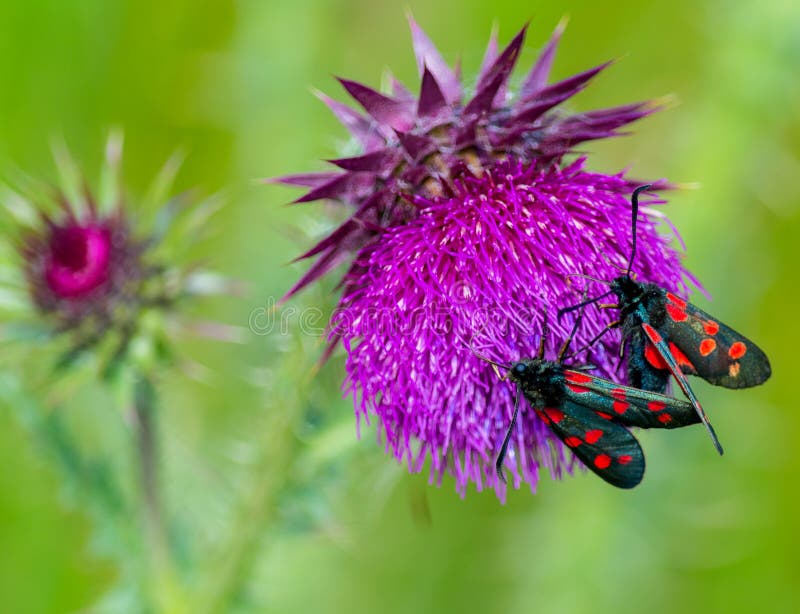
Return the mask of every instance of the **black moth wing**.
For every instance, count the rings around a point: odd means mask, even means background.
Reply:
[[[645,462],[642,450],[636,438],[622,425],[605,419],[590,409],[566,398],[558,408],[537,409],[536,412],[565,445],[582,461],[584,465],[605,481],[617,487],[627,489],[632,488],[639,484],[644,474]]]
[[[564,393],[567,398],[590,409],[606,420],[612,420],[627,426],[634,426],[642,428],[660,428],[669,429],[678,428],[699,423],[700,419],[691,403],[651,391],[642,390],[622,385],[581,372],[564,370],[565,386]]]
[[[699,308],[667,292],[665,302],[666,317],[660,329],[663,335],[683,353],[699,376],[713,384],[729,388],[745,388],[762,384],[771,376],[771,368],[767,356],[757,345],[739,333],[714,318]]]

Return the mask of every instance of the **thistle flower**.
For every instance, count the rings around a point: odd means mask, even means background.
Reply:
[[[547,313],[550,317],[549,355],[567,336],[571,322],[556,322],[556,310],[579,301],[582,287],[573,273],[610,280],[626,264],[631,248],[630,193],[637,183],[620,174],[590,173],[583,157],[566,159],[576,146],[587,141],[619,135],[624,126],[651,113],[658,106],[647,102],[573,114],[557,107],[584,88],[608,63],[550,85],[547,80],[564,24],[558,27],[515,94],[508,89],[509,78],[523,44],[525,28],[500,53],[493,33],[472,94],[467,97],[457,71],[450,68],[414,20],[409,21],[421,80],[418,98],[395,81],[389,95],[341,78],[342,85],[362,108],[362,112],[320,95],[363,148],[362,155],[331,161],[340,171],[282,177],[278,181],[311,189],[295,202],[334,200],[354,210],[347,221],[298,259],[317,258],[309,270],[287,294],[287,298],[344,262],[351,262],[341,282],[342,296],[330,323],[331,348],[341,340],[346,351],[347,390],[353,394],[357,421],[379,417],[378,437],[394,456],[418,472],[429,459],[432,480],[451,472],[462,495],[471,481],[479,488],[493,487],[502,499],[506,489],[496,476],[493,464],[513,412],[513,392],[473,350],[505,363],[534,355]],[[524,479],[534,490],[543,466],[556,478],[572,468],[572,458],[533,412],[523,412],[512,438],[507,463],[516,489]],[[639,276],[681,294],[687,293],[686,275],[668,238],[656,232],[661,214],[649,207],[641,213],[638,230],[641,247],[635,264]],[[619,381],[622,374],[616,357],[621,337],[615,330],[587,353],[602,374]],[[610,322],[606,311],[590,308],[574,343],[578,349]]]
[[[6,313],[1,336],[6,340],[38,340],[49,349],[53,344],[61,350],[56,365],[63,368],[76,366],[83,359],[92,356],[105,375],[112,375],[123,365],[148,370],[170,357],[168,336],[191,328],[180,316],[176,304],[188,295],[225,292],[231,285],[223,279],[188,265],[188,243],[181,233],[201,230],[203,221],[220,205],[216,198],[188,206],[184,198],[165,199],[179,166],[178,157],[167,162],[148,195],[134,208],[125,204],[119,176],[122,143],[120,135],[112,135],[107,146],[100,198],[94,196],[64,146],[56,147],[56,159],[62,183],[56,188],[46,187],[24,176],[20,178],[21,188],[5,188],[1,197],[7,216],[7,232],[16,252],[5,253],[3,298]],[[228,332],[228,327],[214,324],[209,327]]]

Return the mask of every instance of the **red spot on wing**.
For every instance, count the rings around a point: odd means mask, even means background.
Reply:
[[[664,360],[660,353],[654,345],[648,341],[644,352],[645,358],[654,368],[662,370],[668,369],[668,365]]]
[[[669,316],[672,320],[676,322],[680,322],[685,321],[688,317],[687,313],[683,309],[676,305],[672,303],[666,303],[666,310]]]
[[[576,385],[574,384],[568,383],[567,386],[569,389],[576,393],[581,394],[589,392],[589,389],[583,386]]]
[[[598,416],[599,416],[604,419],[608,420],[612,420],[613,418],[613,416],[604,412],[596,412]]]
[[[746,345],[742,342],[736,341],[738,342],[733,343],[728,351],[728,356],[734,360],[736,360],[740,358],[745,355],[747,349]]]
[[[659,414],[658,419],[661,423],[666,424],[672,421],[672,416],[668,413],[664,412],[664,413]]]
[[[704,323],[704,331],[709,335],[714,335],[718,332],[720,327],[719,324],[713,321],[708,321]]]
[[[682,309],[685,309],[687,306],[687,302],[679,297],[669,292],[665,294],[667,298],[671,303],[673,303]]]
[[[611,463],[611,457],[605,454],[601,454],[594,458],[594,465],[599,469],[605,469],[609,467]]]
[[[627,410],[630,405],[629,403],[625,401],[615,400],[613,403],[613,410],[619,414],[623,414]]]
[[[618,387],[612,389],[610,394],[614,399],[619,400],[626,400],[626,394],[625,389]]]
[[[603,435],[603,431],[599,429],[593,429],[585,433],[585,439],[587,443],[592,444],[596,443]]]
[[[651,325],[644,323],[642,326],[653,343],[657,343],[663,340],[661,336]]]
[[[658,349],[652,343],[648,343],[645,348],[644,354],[647,361],[656,369],[665,370],[669,368],[665,360]],[[691,370],[695,370],[694,366],[688,358],[673,342],[669,342],[668,346],[671,354],[679,366],[686,367]]]
[[[632,456],[628,455],[622,455],[618,458],[618,462],[623,465],[626,465],[632,461]]]
[[[670,351],[675,359],[679,366],[684,367],[689,367],[690,369],[694,369],[694,366],[688,358],[674,343],[670,342],[669,345]]]
[[[556,408],[545,408],[544,411],[545,416],[554,423],[559,423],[564,417],[564,413]]]
[[[572,371],[566,371],[566,381],[574,383],[587,383],[592,381],[592,377],[583,373]]]
[[[659,401],[649,401],[647,404],[648,409],[655,412],[663,410],[666,406],[666,403]]]
[[[564,443],[568,446],[572,448],[574,448],[582,444],[583,443],[581,439],[577,437],[573,436],[571,436],[564,439]]]
[[[716,349],[717,345],[716,341],[710,338],[706,338],[700,343],[699,348],[701,355],[706,356],[710,354]]]

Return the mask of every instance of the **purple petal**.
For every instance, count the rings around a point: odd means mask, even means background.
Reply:
[[[435,46],[409,13],[408,20],[412,36],[412,42],[417,62],[419,74],[422,75],[426,67],[430,70],[440,85],[444,96],[450,105],[460,101],[462,94],[461,85],[454,71],[448,66]]]
[[[434,117],[447,108],[447,103],[434,75],[425,67],[423,74],[417,111],[418,117]]]
[[[424,166],[416,164],[410,164],[405,167],[398,178],[398,186],[418,186],[422,181],[430,176],[430,170]],[[407,200],[408,195],[404,190],[398,195],[402,198]]]
[[[476,89],[481,90],[486,89],[490,83],[495,81],[496,76],[501,74],[504,76],[503,81],[508,78],[519,56],[520,50],[524,42],[527,27],[527,23],[514,38],[510,42],[500,55],[477,83]]]
[[[346,202],[351,202],[355,195],[364,187],[373,181],[370,177],[365,178],[349,172],[337,176],[333,179],[313,189],[309,192],[294,201],[293,204],[305,203],[325,199],[340,199]]]
[[[286,293],[278,302],[278,306],[280,306],[304,288],[329,272],[341,263],[349,258],[349,253],[340,250],[332,249],[316,261],[310,268]]]
[[[461,125],[455,132],[453,139],[455,149],[458,150],[474,142],[476,138],[476,130],[478,123],[479,117],[475,115]]]
[[[498,25],[495,23],[492,28],[489,41],[478,75],[477,82],[479,83],[485,80],[486,75],[496,60],[498,53]]]
[[[362,246],[365,241],[363,237],[354,236],[358,233],[369,235],[381,232],[383,228],[372,223],[365,219],[366,214],[377,207],[386,206],[387,196],[391,197],[387,191],[383,190],[375,193],[362,204],[347,220],[308,251],[293,260],[295,262],[315,256],[330,249],[347,252]]]
[[[387,125],[396,130],[407,130],[414,126],[414,117],[413,110],[408,103],[388,97],[362,84],[342,78],[337,78],[347,91],[365,110],[371,116],[377,121]]]
[[[567,98],[574,95],[583,89],[593,77],[612,64],[613,60],[604,63],[580,73],[549,86],[535,94],[534,97],[549,98],[568,94]],[[531,98],[522,98],[521,96],[517,106],[521,106],[531,102]]]
[[[378,174],[391,170],[394,162],[398,156],[396,150],[390,149],[382,149],[359,156],[346,158],[333,159],[327,161],[342,169],[353,172],[370,172]]]
[[[567,147],[586,141],[623,135],[619,128],[632,122],[647,116],[658,108],[648,103],[638,103],[630,105],[591,112],[569,117],[557,124],[553,131],[553,138],[549,144]]]
[[[497,73],[492,81],[479,90],[465,108],[463,112],[465,116],[478,115],[490,111],[501,87],[506,81],[508,73]]]
[[[592,111],[569,118],[566,123],[581,123],[584,125],[590,125],[597,129],[604,129],[608,130],[617,128],[642,118],[651,114],[659,109],[658,105],[650,102],[642,102],[610,108]]]
[[[388,72],[388,76],[391,86],[392,96],[397,100],[406,103],[416,103],[416,98],[413,93],[390,72]]]
[[[396,134],[402,146],[414,161],[418,160],[429,153],[435,148],[435,144],[429,137],[423,136],[419,136],[408,133],[397,131]]]
[[[534,98],[529,104],[520,107],[514,115],[514,123],[521,124],[531,124],[549,110],[553,108],[574,95],[573,91],[568,91],[555,94],[551,96],[542,96]]]
[[[373,127],[371,121],[356,111],[344,104],[333,99],[319,91],[314,91],[315,95],[326,104],[336,117],[352,135],[355,138],[361,143],[364,148],[368,150],[380,145],[383,141]]]
[[[324,184],[339,176],[339,173],[327,172],[321,172],[319,173],[310,173],[289,175],[264,179],[264,183],[306,187],[315,188]]]
[[[359,228],[358,223],[351,217],[342,224],[308,251],[293,259],[292,263],[313,257],[332,248],[336,250],[345,238]]]
[[[558,44],[567,24],[567,19],[563,18],[554,31],[549,41],[545,47],[522,85],[520,92],[520,98],[523,99],[531,97],[544,88],[547,84]]]

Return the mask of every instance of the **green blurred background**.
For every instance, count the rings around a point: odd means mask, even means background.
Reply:
[[[334,359],[312,380],[307,372],[321,348],[318,342],[274,334],[252,337],[246,345],[183,344],[208,370],[201,382],[175,374],[162,382],[164,487],[171,516],[181,527],[185,556],[203,564],[185,563],[188,591],[201,590],[205,579],[227,581],[219,611],[242,612],[751,612],[796,612],[800,607],[800,470],[797,379],[800,213],[800,7],[792,0],[733,2],[482,2],[410,0],[407,5],[450,61],[462,58],[466,76],[477,70],[491,26],[498,22],[503,43],[530,18],[528,42],[520,63],[527,66],[563,14],[571,17],[554,70],[559,78],[613,57],[621,60],[575,101],[575,109],[588,109],[673,93],[680,104],[637,125],[635,136],[592,145],[591,167],[607,171],[629,166],[635,176],[701,183],[700,188],[670,195],[669,214],[688,244],[687,265],[714,295],[712,307],[698,294],[695,301],[757,340],[771,357],[774,376],[764,388],[733,393],[696,383],[728,452],[718,459],[702,431],[641,434],[648,456],[648,476],[633,492],[616,491],[590,475],[556,483],[544,478],[535,496],[526,490],[512,493],[504,507],[487,491],[459,499],[449,478],[440,488],[427,485],[427,475],[408,475],[375,445],[372,431],[356,443],[350,401],[340,399],[341,358]],[[164,159],[179,145],[189,153],[178,187],[227,191],[230,204],[219,217],[211,249],[200,253],[224,272],[251,282],[250,295],[197,307],[196,313],[246,327],[251,312],[286,290],[302,268],[285,264],[321,231],[320,207],[283,208],[297,192],[258,185],[254,178],[323,168],[318,159],[335,157],[345,142],[343,130],[309,91],[314,86],[341,98],[334,74],[377,85],[387,67],[413,89],[418,83],[402,4],[361,0],[301,0],[297,2],[197,0],[75,1],[7,0],[0,5],[0,160],[46,178],[54,174],[48,142],[60,133],[87,168],[97,169],[108,127],[125,127],[125,174],[132,193],[141,192]],[[19,613],[86,611],[121,580],[118,563],[99,546],[85,503],[63,487],[58,469],[9,406],[0,410],[0,611]],[[126,430],[124,413],[96,395],[79,396],[61,410],[76,424],[93,420],[116,434]],[[282,401],[302,395],[303,419],[284,435],[273,429]],[[95,450],[126,458],[125,439],[93,434]],[[241,556],[216,558],[216,545],[238,531]],[[296,305],[331,304],[330,285],[305,295]]]

